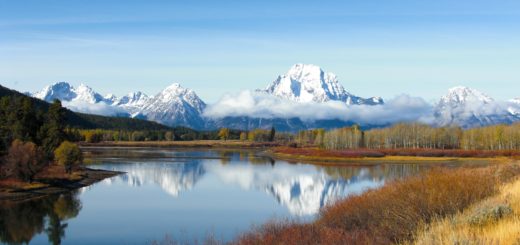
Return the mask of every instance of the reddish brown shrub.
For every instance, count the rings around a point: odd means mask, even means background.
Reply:
[[[352,196],[329,207],[325,208],[316,222],[309,224],[301,224],[287,221],[281,222],[271,222],[242,235],[235,240],[234,244],[384,244],[388,244],[411,240],[415,231],[420,224],[431,222],[434,218],[447,216],[462,210],[472,204],[496,193],[500,183],[508,181],[520,174],[520,168],[516,165],[508,165],[499,167],[451,169],[435,169],[417,176],[391,183],[379,189],[369,191],[357,196]]]
[[[493,151],[489,150],[470,150],[448,149],[423,149],[425,148],[411,149],[404,148],[398,149],[356,149],[334,150],[326,150],[318,148],[304,147],[305,148],[285,147],[278,147],[273,150],[276,153],[295,155],[320,157],[341,157],[350,158],[373,157],[396,156],[406,156],[429,157],[479,157],[477,158],[502,156],[509,157],[516,157],[520,156],[520,151],[508,150],[497,150]]]
[[[19,140],[16,140],[12,142],[11,146],[8,151],[8,154],[6,158],[6,165],[3,170],[5,175],[16,178],[26,181],[32,181],[34,175],[40,171],[44,167],[45,163],[42,151],[32,142],[27,142],[25,143]]]
[[[391,241],[387,240],[372,240],[371,235],[363,231],[346,231],[341,229],[322,226],[314,224],[300,224],[292,222],[270,222],[251,231],[242,235],[232,243],[241,245],[266,244],[302,245],[329,244],[370,244],[370,242],[378,241],[380,243],[387,243]]]
[[[317,223],[321,225],[346,230],[363,230],[397,242],[410,239],[419,224],[429,222],[435,217],[441,217],[455,213],[475,202],[483,199],[495,193],[497,185],[497,179],[492,168],[484,169],[468,169],[446,170],[437,169],[422,175],[395,182],[376,190],[368,191],[361,195],[354,196],[325,209],[322,213]]]

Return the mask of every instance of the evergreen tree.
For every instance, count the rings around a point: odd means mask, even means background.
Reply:
[[[12,140],[9,119],[8,121],[9,115],[9,106],[10,102],[9,97],[2,97],[0,100],[0,155],[5,154],[5,153],[10,145]]]
[[[61,103],[59,100],[55,100],[51,105],[45,117],[46,119],[40,131],[40,137],[42,144],[42,146],[48,157],[52,159],[54,150],[56,149],[65,138],[64,128],[65,120],[65,111],[61,105]]]
[[[271,127],[271,129],[269,137],[269,141],[272,142],[274,141],[276,132],[274,127],[275,126]]]

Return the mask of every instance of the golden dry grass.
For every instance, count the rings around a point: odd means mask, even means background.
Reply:
[[[437,218],[451,217],[476,203],[487,199],[500,193],[502,183],[508,183],[520,175],[520,168],[516,165],[511,164],[484,168],[437,169],[403,180],[395,181],[381,188],[368,191],[360,195],[350,197],[324,209],[315,222],[308,224],[302,224],[287,222],[271,222],[243,234],[236,239],[233,244],[247,245],[252,244],[388,244],[411,241],[416,237],[417,227],[437,221]],[[438,241],[435,233],[429,240],[424,240],[424,244],[474,244],[470,243],[442,240]],[[496,237],[513,237],[507,233],[505,228],[495,230]],[[520,187],[515,185],[509,189],[514,190]],[[483,245],[492,241],[482,240]],[[501,206],[500,212],[508,210]],[[519,219],[511,220],[514,225]],[[475,222],[481,222],[479,215]],[[510,202],[514,205],[518,208],[518,203]],[[503,212],[504,217],[510,213]],[[513,233],[517,230],[507,230]],[[503,194],[508,197],[512,195]]]
[[[520,178],[515,181],[504,185],[500,188],[500,193],[484,201],[478,203],[453,216],[438,220],[429,225],[423,226],[417,233],[415,244],[520,244]],[[494,215],[487,215],[485,219],[480,219],[480,222],[471,222],[473,217],[477,217],[486,211],[495,210]],[[496,212],[500,207],[508,212]]]

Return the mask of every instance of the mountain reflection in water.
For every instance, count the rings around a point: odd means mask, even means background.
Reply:
[[[118,170],[126,173],[72,192],[21,202],[0,202],[0,239],[3,244],[142,244],[179,230],[185,230],[196,239],[202,239],[210,230],[227,241],[254,224],[261,224],[274,217],[298,218],[305,222],[314,219],[321,208],[349,195],[361,193],[367,189],[381,186],[390,180],[415,174],[429,166],[422,164],[384,164],[368,166],[321,166],[286,162],[258,156],[258,152],[239,150],[112,148],[85,148],[84,151],[91,168]]]
[[[386,180],[398,178],[417,173],[420,168],[416,165],[380,165],[368,167],[328,167],[303,164],[292,164],[284,162],[276,162],[269,158],[254,156],[254,152],[244,151],[238,153],[227,151],[218,151],[214,154],[221,159],[207,156],[196,159],[185,156],[172,156],[175,161],[159,158],[150,161],[127,164],[116,163],[103,166],[114,170],[127,172],[127,174],[103,181],[106,185],[118,181],[125,182],[129,185],[138,187],[144,184],[152,184],[159,185],[165,192],[174,197],[178,197],[181,192],[191,190],[207,173],[216,176],[224,183],[236,185],[245,190],[261,190],[273,196],[277,201],[288,209],[291,214],[300,216],[317,214],[321,208],[349,195],[361,193],[370,188],[375,188],[384,184]]]

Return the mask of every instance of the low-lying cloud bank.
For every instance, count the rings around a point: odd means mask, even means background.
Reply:
[[[263,93],[248,91],[244,91],[237,94],[227,94],[216,103],[208,106],[203,114],[204,116],[217,119],[227,117],[240,117],[244,116],[258,118],[299,118],[305,121],[337,119],[347,121],[352,121],[363,124],[384,124],[415,121],[431,123],[433,119],[432,106],[423,99],[418,97],[412,97],[408,95],[401,95],[389,100],[384,105],[346,105],[345,103],[337,101],[331,101],[323,103],[301,103],[282,99],[278,97]]]
[[[71,110],[83,113],[99,115],[106,116],[117,116],[128,115],[128,113],[121,108],[109,105],[105,103],[101,102],[93,104],[83,101],[75,100],[70,101],[62,101],[63,106]]]

